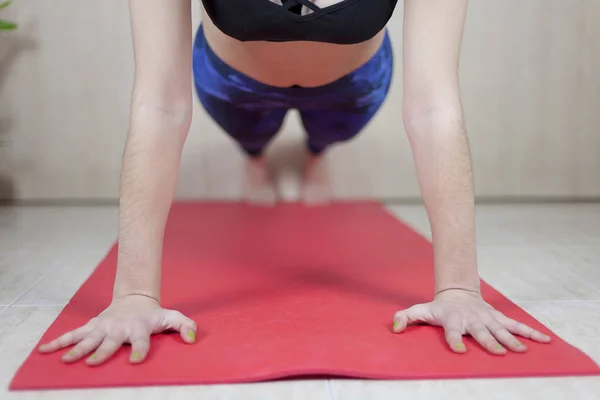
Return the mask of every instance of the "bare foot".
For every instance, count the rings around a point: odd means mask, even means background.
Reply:
[[[330,179],[325,157],[321,156],[310,155],[305,164],[304,171],[302,193],[302,198],[305,204],[312,206],[322,206],[331,203],[332,191]]]
[[[246,161],[244,181],[244,200],[250,204],[266,206],[272,206],[276,204],[277,200],[277,194],[274,183],[265,159],[261,157],[249,157]]]

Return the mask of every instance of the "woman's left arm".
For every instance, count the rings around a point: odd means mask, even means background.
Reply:
[[[547,343],[548,337],[497,312],[481,299],[476,252],[474,194],[472,169],[461,100],[458,75],[459,58],[468,0],[405,0],[403,43],[403,113],[405,126],[412,150],[418,179],[431,227],[434,256],[435,284],[435,300],[431,303],[418,305],[395,314],[394,330],[399,333],[410,323],[423,322],[444,326],[448,343],[455,352],[465,352],[462,335],[469,334],[492,353],[504,354],[505,346],[517,352],[526,349],[511,333]]]
[[[467,0],[405,0],[403,56],[403,111],[405,126],[412,149],[420,188],[430,220],[435,258],[435,293],[452,288],[459,288],[479,293],[479,279],[476,262],[473,182],[469,150],[461,102],[458,78],[458,63],[466,11]]]

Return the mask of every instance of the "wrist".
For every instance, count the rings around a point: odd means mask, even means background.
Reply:
[[[477,263],[475,244],[462,242],[453,246],[444,245],[438,242],[434,249],[435,291],[436,294],[442,291],[453,289],[479,293],[480,291],[480,278]],[[448,251],[449,247],[453,251]]]
[[[119,243],[119,251],[115,279],[113,289],[113,298],[117,299],[133,295],[145,296],[160,301],[161,285],[161,275],[160,254],[156,255],[149,251],[145,254],[134,250],[145,247],[138,244],[133,246],[122,239]]]
[[[113,299],[119,299],[134,296],[141,296],[156,300],[158,302],[160,302],[160,280],[158,276],[157,279],[151,279],[147,276],[143,279],[144,274],[136,279],[128,274],[117,268],[117,274],[113,288]]]
[[[481,293],[481,287],[479,275],[476,270],[475,271],[467,274],[459,279],[452,280],[450,279],[437,279],[434,290],[436,295],[443,292],[454,290],[458,290],[466,292],[477,293]]]
[[[160,299],[156,296],[147,293],[139,292],[131,292],[129,293],[125,293],[117,294],[119,293],[114,293],[112,301],[113,302],[121,301],[131,299],[143,299],[155,302],[156,304],[160,305]]]
[[[479,293],[480,291],[480,278],[477,263],[477,259],[475,242],[472,238],[472,233],[468,233],[463,231],[456,232],[457,240],[454,235],[438,235],[434,237],[433,245],[434,249],[434,263],[435,293],[451,289],[456,289]]]
[[[457,286],[450,286],[452,287],[448,287],[438,290],[436,290],[434,298],[435,297],[447,293],[454,293],[458,292],[466,294],[469,294],[477,296],[481,296],[481,292],[479,287]]]

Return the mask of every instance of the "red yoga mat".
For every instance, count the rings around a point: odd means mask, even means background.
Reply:
[[[83,362],[67,365],[60,361],[61,352],[47,355],[33,351],[18,371],[10,386],[11,390],[254,382],[274,379],[313,376],[330,376],[379,379],[412,379],[588,375],[600,373],[598,365],[582,352],[568,344],[484,282],[483,295],[497,310],[553,336],[552,344],[538,344],[524,339],[530,350],[524,354],[490,355],[469,337],[464,340],[469,351],[461,356],[448,350],[441,327],[413,326],[401,334],[390,333],[394,312],[430,300],[434,289],[431,243],[374,203],[359,202],[338,204],[321,208],[307,208],[298,204],[285,204],[272,209],[252,207],[235,203],[178,203],[173,206],[165,234],[163,262],[163,306],[181,311],[198,323],[197,344],[185,345],[177,333],[152,336],[150,353],[145,363],[132,366],[128,361],[129,349],[125,346],[107,363],[98,367],[87,367]],[[117,254],[114,247],[61,313],[42,338],[44,342],[85,323],[105,308],[110,301]]]

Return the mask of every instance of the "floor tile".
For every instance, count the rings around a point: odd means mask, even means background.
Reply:
[[[7,305],[18,299],[25,291],[30,289],[48,274],[58,268],[75,255],[106,248],[117,236],[117,213],[115,207],[25,207],[0,207],[0,275],[0,305]]]
[[[136,398],[146,400],[195,400],[199,399],[222,400],[278,400],[282,399],[291,400],[331,400],[327,380],[299,380],[297,381],[283,381],[263,383],[231,385],[185,386],[169,387],[100,389],[80,390],[67,390],[32,392],[5,392],[4,396],[0,392],[0,400],[79,400],[83,398],[87,400],[119,400],[123,398]]]
[[[545,246],[572,245],[598,246],[600,242],[600,204],[522,204],[500,205],[482,204],[476,206],[476,227],[479,246],[524,246],[541,245]],[[405,205],[395,206],[387,206],[391,212],[429,237],[429,224],[425,208],[421,205]]]
[[[497,400],[561,399],[595,400],[600,389],[600,378],[552,378],[496,379],[466,380],[460,380],[388,381],[332,380],[332,387],[335,400],[376,400],[389,398],[398,399],[470,400]]]
[[[63,263],[62,255],[55,250],[37,247],[35,251],[31,253],[18,251],[8,252],[3,252],[0,262],[0,304],[5,305],[9,305],[17,299],[25,292],[30,289],[46,275]]]
[[[600,291],[600,243],[595,246],[566,246],[553,249],[565,262],[569,270],[573,272],[577,275],[596,288]]]
[[[91,251],[86,254],[82,254],[74,256],[64,262],[50,274],[31,290],[21,297],[15,304],[15,306],[33,306],[66,305],[76,292],[98,265],[104,257],[111,246],[108,244],[105,250],[100,250],[100,245],[97,251]]]
[[[17,369],[37,343],[44,332],[59,314],[61,307],[47,307],[43,308],[23,307],[12,307],[7,309],[0,314],[0,359],[2,359],[0,366],[0,390],[5,390],[10,380]]]
[[[477,207],[477,227],[479,238],[479,244],[485,246],[504,246],[508,245],[523,246],[541,245],[546,246],[577,245],[597,245],[600,241],[600,204],[518,204],[513,205],[482,205]]]
[[[22,250],[31,251],[39,246],[48,247],[55,243],[70,244],[74,247],[91,243],[96,239],[107,234],[114,236],[116,232],[117,222],[117,208],[112,206],[102,207],[72,207],[68,206],[60,207],[43,206],[37,207],[32,206],[10,207],[0,207],[0,251],[11,251]]]
[[[583,351],[600,364],[600,337],[597,333],[598,327],[600,327],[600,303],[542,303],[521,303],[520,306],[564,340]]]
[[[483,205],[478,207],[478,261],[480,273],[483,279],[507,296],[515,300],[600,300],[600,268],[598,268],[600,257],[600,245],[591,245],[595,237],[600,244],[600,214],[600,206],[585,204],[581,205],[511,205],[507,206]],[[424,207],[420,205],[388,206],[392,214],[411,226],[427,238],[431,238],[428,218]]]
[[[392,205],[385,207],[391,214],[395,216],[418,232],[423,236],[429,240],[431,240],[431,230],[427,213],[424,206],[420,205]]]
[[[560,248],[541,247],[531,246],[526,247],[520,246],[508,245],[504,247],[480,247],[478,251],[478,264],[481,276],[484,280],[513,301],[580,301],[585,300],[600,301],[600,291],[582,277],[577,275],[570,271],[571,267],[576,264],[576,259]]]
[[[0,365],[0,400],[48,399],[67,400],[72,399],[105,400],[135,397],[146,399],[195,399],[199,398],[214,399],[254,399],[258,400],[293,399],[330,400],[328,380],[300,380],[238,385],[223,385],[114,389],[94,390],[15,392],[8,392],[6,388],[17,369],[37,343],[47,328],[59,314],[61,307],[12,307],[0,314],[0,359],[4,361]]]

